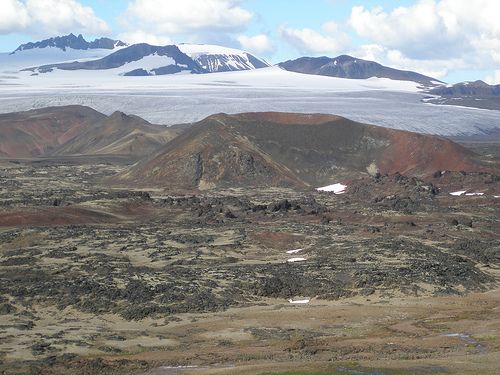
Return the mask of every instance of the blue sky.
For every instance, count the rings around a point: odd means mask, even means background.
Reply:
[[[189,42],[218,44],[245,49],[274,63],[305,55],[311,56],[349,54],[398,68],[418,71],[449,82],[482,79],[492,83],[500,83],[500,25],[497,20],[500,9],[500,0],[405,0],[399,1],[377,0],[134,0],[0,0],[0,51],[11,51],[21,43],[69,33],[81,33],[88,39],[101,36],[119,38],[130,43],[142,41],[158,44]]]

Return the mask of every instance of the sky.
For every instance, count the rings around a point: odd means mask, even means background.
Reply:
[[[118,0],[0,0],[0,52],[13,51],[19,44],[70,33],[82,34],[87,40],[103,36],[117,38],[129,43],[146,42],[154,44],[191,43],[209,43],[244,49],[273,63],[304,56],[334,56],[346,54],[374,61],[396,68],[416,71],[450,83],[481,79],[491,84],[500,84],[500,0],[404,0],[398,1],[378,0]]]

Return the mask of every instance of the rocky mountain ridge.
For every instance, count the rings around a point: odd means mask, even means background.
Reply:
[[[395,80],[412,81],[428,86],[435,86],[441,84],[442,82],[434,78],[410,71],[399,70],[385,66],[375,62],[361,59],[347,55],[341,55],[334,58],[326,57],[302,57],[294,60],[290,60],[277,64],[285,70],[301,73],[308,74],[322,75],[332,77],[355,79],[367,79],[372,77],[387,78]]]
[[[122,41],[110,39],[111,38],[102,37],[89,42],[80,34],[77,36],[72,33],[68,34],[68,35],[49,38],[38,42],[30,42],[19,46],[12,54],[22,51],[39,48],[55,47],[64,51],[68,48],[77,50],[98,49],[107,49],[112,50],[118,47],[124,47],[128,45]]]

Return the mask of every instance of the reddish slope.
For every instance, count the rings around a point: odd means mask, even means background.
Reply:
[[[337,116],[314,114],[270,113],[218,114],[201,121],[171,142],[156,155],[138,164],[119,177],[119,181],[141,185],[169,188],[207,188],[221,186],[323,186],[340,180],[378,172],[383,174],[399,172],[407,175],[424,177],[432,175],[436,170],[450,170],[483,171],[489,169],[475,160],[475,154],[457,144],[442,138],[362,124]]]
[[[306,186],[293,173],[283,166],[276,163],[245,138],[235,132],[220,120],[219,116],[211,116],[188,130],[169,143],[156,155],[137,164],[114,181],[140,185],[187,189],[194,188],[204,189],[219,186]]]
[[[23,112],[0,114],[0,156],[9,157],[28,157],[39,156],[47,153],[59,146],[67,142],[105,117],[104,115],[90,108],[81,106],[66,106],[62,107],[53,107]]]
[[[378,162],[377,165],[382,174],[391,174],[397,172],[406,175],[427,176],[437,171],[447,170],[460,171],[486,171],[489,169],[477,163],[474,159],[475,154],[462,146],[447,139],[403,131],[398,131],[382,128],[376,130],[378,130],[390,140],[388,145]]]
[[[121,112],[115,112],[84,131],[69,141],[64,144],[53,153],[57,155],[118,155],[141,156],[149,155],[156,151],[159,147],[167,143],[179,134],[182,130],[152,124],[139,117],[135,116],[127,115]]]

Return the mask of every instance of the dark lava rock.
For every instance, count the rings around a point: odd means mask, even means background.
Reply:
[[[8,315],[17,312],[17,308],[14,306],[8,303],[4,303],[0,305],[0,315]]]

